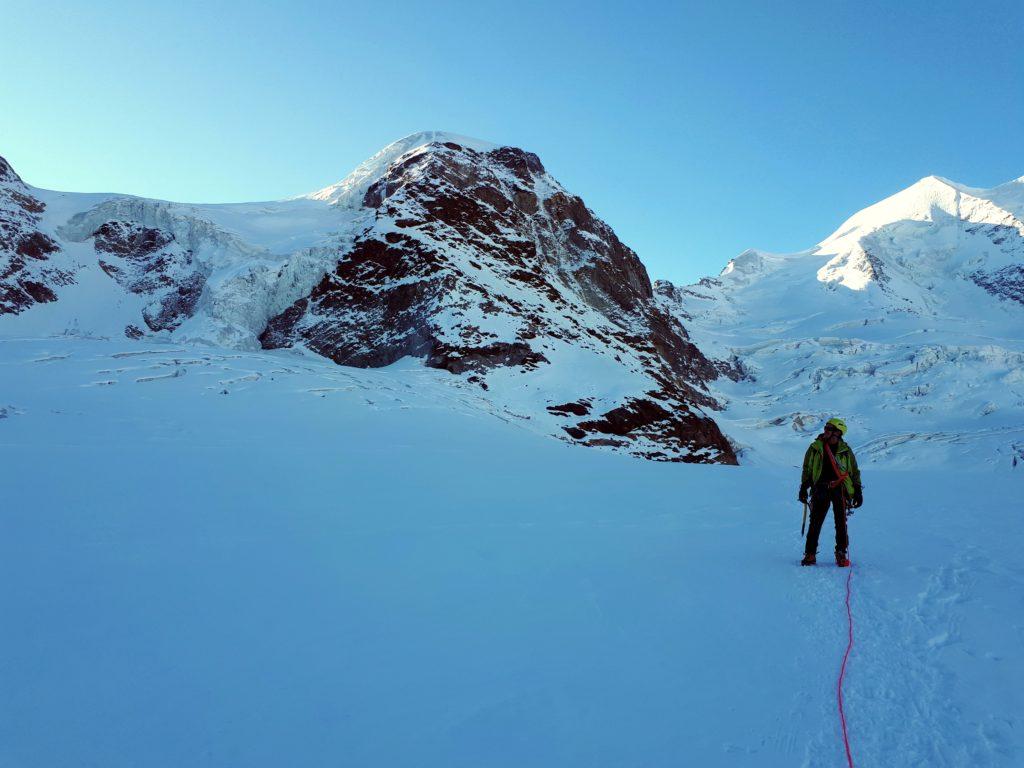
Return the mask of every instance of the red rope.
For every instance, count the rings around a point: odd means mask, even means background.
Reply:
[[[847,661],[853,645],[853,620],[850,606],[852,569],[852,564],[849,569],[846,587],[846,608],[848,616],[848,643],[842,664],[837,686],[838,705],[842,728],[842,732],[848,763],[850,768],[854,767],[847,731],[846,719],[843,704],[842,686],[847,664]]]

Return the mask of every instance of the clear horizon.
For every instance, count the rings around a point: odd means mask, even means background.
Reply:
[[[1008,2],[871,4],[853,9],[840,4],[787,3],[768,9],[748,1],[689,9],[607,3],[599,13],[585,3],[522,4],[514,15],[499,3],[451,3],[443,11],[403,2],[371,9],[361,5],[151,3],[144,9],[118,1],[101,8],[76,2],[8,8],[0,99],[8,118],[0,123],[0,155],[31,185],[71,192],[116,192],[194,203],[279,199],[330,186],[387,143],[420,130],[444,130],[535,151],[551,173],[589,205],[641,257],[651,276],[686,284],[717,271],[747,247],[776,252],[802,251],[824,238],[855,212],[933,174],[975,187],[991,187],[1024,175],[1024,154],[1016,149],[1024,108],[1023,70],[1017,39],[1024,26],[1024,5]]]

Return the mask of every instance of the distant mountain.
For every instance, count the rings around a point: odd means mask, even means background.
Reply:
[[[189,205],[122,195],[58,193],[30,187],[0,159],[0,334],[103,336],[320,355],[348,367],[414,365],[442,371],[452,385],[523,427],[573,442],[662,460],[716,462],[766,462],[796,463],[805,444],[831,414],[844,415],[864,460],[892,464],[948,461],[1009,466],[1024,462],[1024,177],[991,189],[976,189],[933,176],[854,215],[815,248],[791,255],[750,250],[732,259],[719,276],[686,287],[650,281],[641,261],[585,205],[548,174],[536,154],[438,131],[408,136],[384,148],[337,184],[290,200],[224,205]]]
[[[654,287],[662,305],[687,325],[697,345],[709,355],[738,358],[747,374],[741,381],[720,380],[715,391],[729,405],[718,421],[743,450],[747,461],[797,460],[799,450],[832,413],[844,415],[852,425],[851,441],[860,446],[866,459],[913,465],[946,460],[1010,466],[1024,458],[1024,177],[991,189],[975,189],[932,176],[854,215],[814,249],[786,256],[750,250],[731,260],[719,276],[681,287],[659,280]]]
[[[286,348],[327,357],[342,365],[379,368],[409,357],[446,372],[469,393],[492,400],[509,419],[569,441],[665,460],[735,463],[734,452],[709,414],[719,407],[706,385],[722,375],[736,375],[732,366],[708,359],[690,340],[680,320],[655,299],[646,269],[613,231],[547,173],[535,154],[449,134],[430,132],[410,136],[386,147],[339,183],[308,195],[281,201],[227,205],[191,205],[120,195],[55,193],[26,186],[5,162],[0,170],[0,333],[124,336],[252,350]]]

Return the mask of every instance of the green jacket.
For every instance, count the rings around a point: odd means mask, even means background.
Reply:
[[[821,478],[823,462],[828,460],[824,452],[823,438],[820,436],[811,443],[805,454],[802,473],[801,487],[811,487]],[[855,490],[861,486],[861,477],[855,456],[851,448],[841,439],[834,452],[835,458],[841,472],[848,472],[844,485],[847,495],[852,498]]]

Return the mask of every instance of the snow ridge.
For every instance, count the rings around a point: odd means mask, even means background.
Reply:
[[[851,217],[815,248],[795,254],[769,254],[752,250],[740,254],[717,276],[687,287],[656,282],[657,297],[686,324],[698,346],[716,358],[736,358],[746,375],[741,381],[719,380],[713,390],[729,404],[718,420],[735,441],[744,443],[746,461],[799,461],[799,454],[827,416],[841,412],[856,428],[851,437],[862,447],[866,462],[968,462],[1011,468],[1020,450],[1024,417],[1024,338],[1024,224],[1018,214],[1023,186],[1019,179],[985,191],[931,176]]]
[[[340,182],[302,196],[300,198],[318,200],[345,207],[357,207],[362,204],[362,199],[366,191],[386,170],[390,166],[408,153],[422,150],[431,144],[453,143],[480,152],[488,152],[500,147],[496,144],[443,131],[424,131],[411,134],[388,145],[361,164]]]

